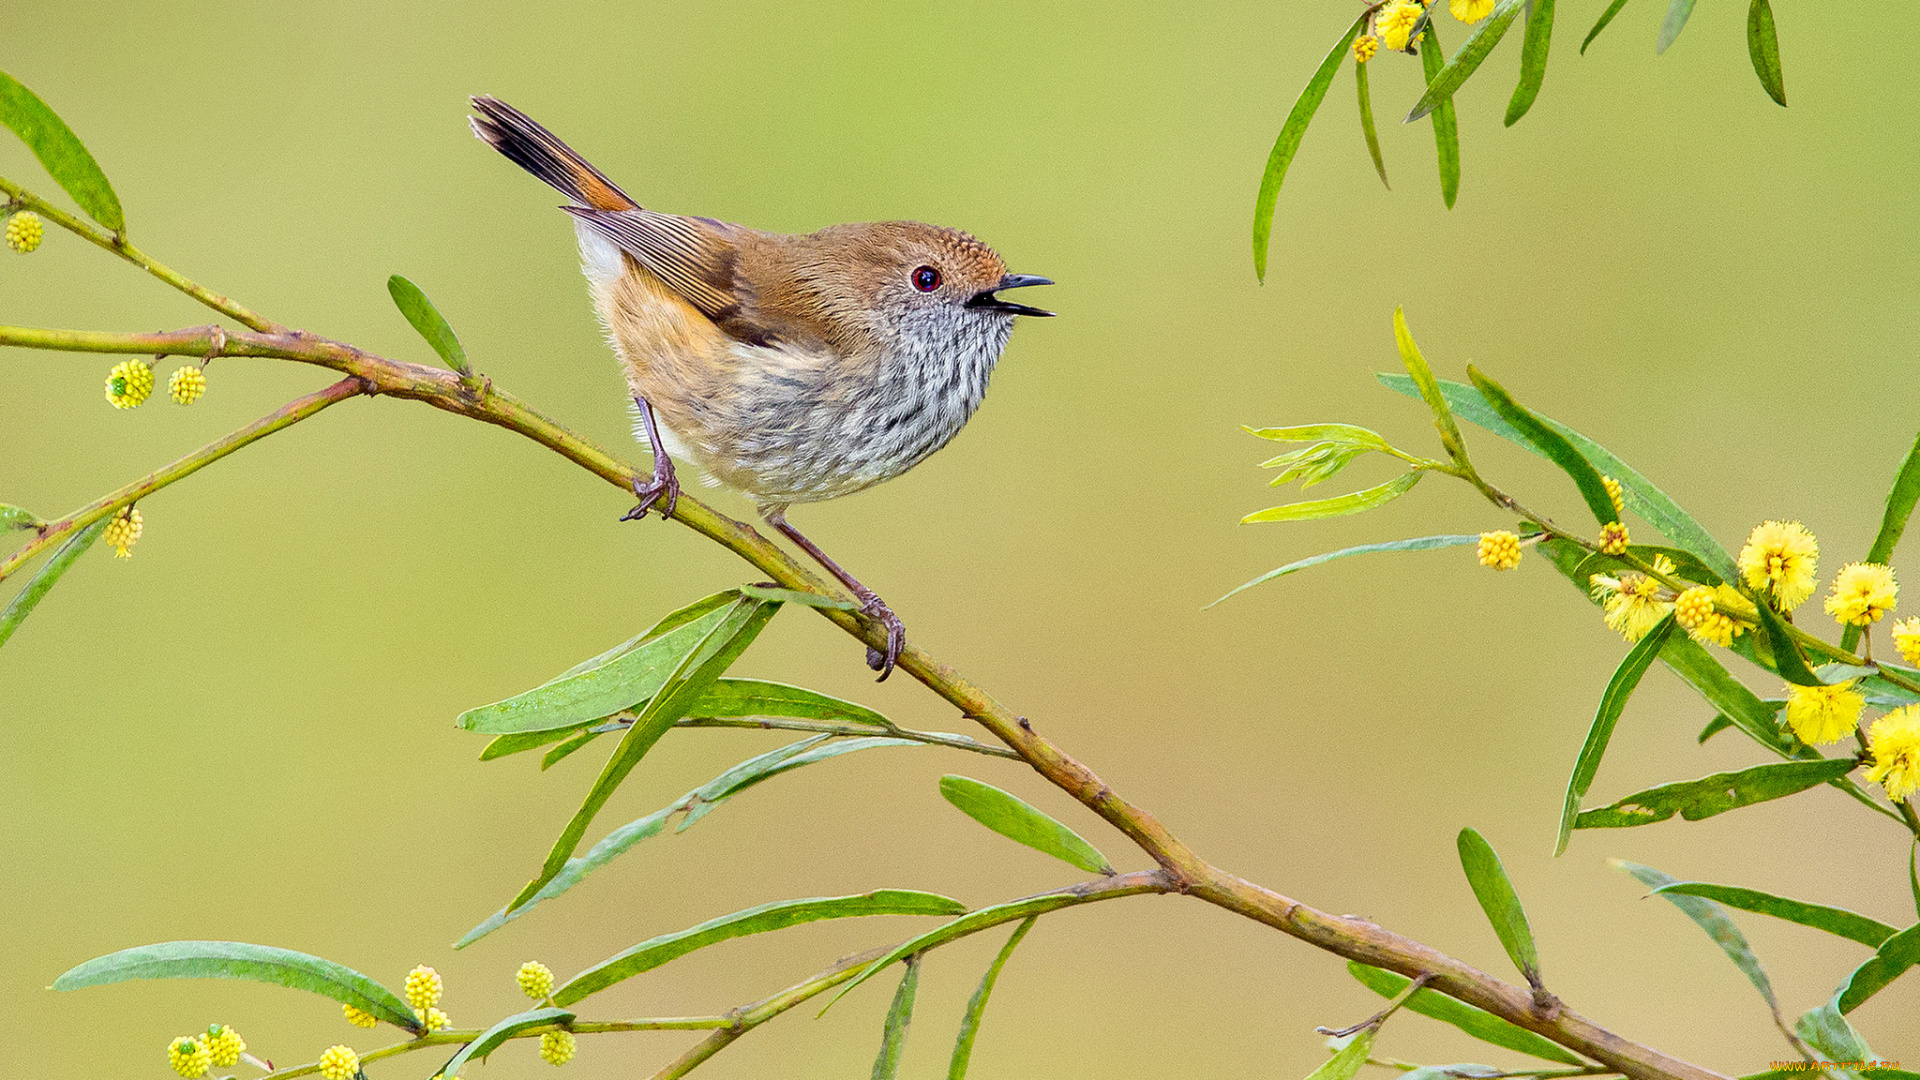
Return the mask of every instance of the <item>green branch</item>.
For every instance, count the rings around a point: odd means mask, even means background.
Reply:
[[[1623,1038],[1568,1009],[1540,1012],[1528,993],[1426,946],[1361,919],[1330,915],[1212,866],[1171,833],[1153,814],[1116,794],[1098,775],[1039,733],[1034,725],[910,640],[897,666],[993,734],[1042,776],[1098,814],[1155,860],[1167,876],[1170,890],[1193,895],[1341,956],[1412,977],[1432,972],[1431,989],[1470,1003],[1638,1080],[1724,1080],[1719,1075]],[[166,352],[184,355],[253,355],[318,364],[354,378],[321,393],[386,395],[422,401],[436,408],[505,428],[543,445],[625,492],[650,476],[479,378],[465,382],[453,372],[387,359],[349,345],[278,326],[139,255],[124,243],[56,211],[47,217],[144,267],[183,291],[255,329],[223,335],[209,327],[152,335],[0,328],[0,345],[97,352]],[[717,542],[783,587],[838,597],[843,594],[759,533],[683,491],[671,519]],[[29,547],[84,527],[80,517],[107,513],[132,489],[155,490],[265,433],[250,428],[194,453],[145,481],[49,525]],[[816,607],[815,611],[872,648],[885,646],[885,629],[851,610]],[[678,1077],[738,1036],[731,1027],[699,1045],[660,1077]],[[753,1007],[769,1017],[826,988],[809,981]],[[44,213],[55,209],[2,180],[0,190]],[[0,578],[25,560],[18,551],[0,566]],[[856,974],[837,969],[821,976],[837,983]]]

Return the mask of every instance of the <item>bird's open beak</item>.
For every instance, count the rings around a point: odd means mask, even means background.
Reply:
[[[1012,314],[1045,317],[1054,316],[1053,312],[1001,299],[995,294],[1002,290],[1033,286],[1055,284],[1052,280],[1040,276],[1010,274],[1004,276],[995,287],[978,292],[965,303],[967,307],[984,309]]]

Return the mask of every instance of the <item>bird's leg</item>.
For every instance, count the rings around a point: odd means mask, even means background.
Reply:
[[[886,647],[884,651],[870,647],[866,653],[869,668],[881,672],[878,681],[884,681],[892,672],[905,644],[905,633],[903,624],[896,614],[873,592],[838,564],[815,544],[786,521],[783,506],[762,512],[766,521],[785,536],[803,549],[847,587],[862,604],[861,613],[884,626],[886,633]]]
[[[634,396],[634,400],[644,425],[653,459],[652,479],[644,483],[636,479],[632,485],[633,492],[640,501],[619,520],[640,520],[664,495],[665,505],[659,512],[663,520],[671,517],[677,504],[679,486],[670,457],[665,449],[651,408],[644,397]]]

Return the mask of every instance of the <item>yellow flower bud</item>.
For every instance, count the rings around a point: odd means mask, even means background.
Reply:
[[[373,1015],[357,1008],[350,1004],[342,1004],[342,1011],[346,1021],[355,1026],[370,1029],[375,1027],[378,1021]]]
[[[544,964],[536,960],[531,960],[521,965],[516,974],[516,979],[521,990],[529,997],[536,1000],[544,999],[552,993],[554,986],[553,972]]]
[[[540,1056],[549,1063],[557,1067],[565,1064],[573,1057],[576,1047],[576,1038],[571,1032],[560,1030],[542,1034],[540,1042]]]
[[[211,1064],[211,1052],[203,1037],[184,1036],[172,1041],[168,1048],[168,1062],[176,1072],[187,1080],[195,1080],[207,1072]]]
[[[1478,542],[1477,555],[1480,565],[1497,570],[1509,570],[1518,566],[1522,553],[1519,540],[1516,534],[1505,530],[1496,530],[1481,534]]]
[[[447,1013],[436,1007],[429,1007],[423,1012],[422,1019],[427,1032],[434,1032],[450,1026],[451,1021]]]
[[[134,408],[146,400],[154,388],[154,376],[152,366],[144,361],[130,360],[121,363],[112,368],[106,382],[106,398],[115,408],[124,409]]]
[[[318,1062],[320,1073],[327,1080],[352,1080],[359,1072],[359,1057],[350,1047],[343,1045],[333,1045],[323,1052]]]
[[[1606,523],[1601,530],[1597,547],[1602,553],[1613,556],[1625,555],[1630,542],[1628,529],[1623,523],[1616,521]]]
[[[246,1043],[234,1029],[227,1025],[211,1025],[204,1039],[210,1051],[210,1064],[216,1067],[230,1067],[237,1064],[241,1055],[246,1049]]]
[[[1371,59],[1377,54],[1380,44],[1380,39],[1372,34],[1361,34],[1354,39],[1352,46],[1353,55],[1358,62],[1365,63]]]
[[[1615,512],[1616,516],[1624,513],[1623,490],[1620,482],[1609,476],[1602,476],[1602,481]]]
[[[207,383],[203,369],[197,366],[187,365],[176,369],[170,377],[168,386],[170,398],[178,404],[185,405],[191,404],[205,393]]]
[[[415,1011],[423,1011],[438,1004],[441,999],[443,986],[441,976],[431,966],[419,965],[409,972],[404,985],[405,998]]]
[[[102,533],[102,539],[114,549],[117,558],[130,558],[130,549],[141,537],[143,530],[143,518],[137,509],[130,505],[120,509]]]
[[[31,211],[21,211],[14,214],[8,219],[5,230],[6,243],[14,251],[23,254],[32,252],[39,246],[44,234],[44,227],[38,215]]]

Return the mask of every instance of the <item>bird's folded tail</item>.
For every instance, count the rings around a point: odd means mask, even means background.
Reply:
[[[520,111],[490,96],[481,95],[469,99],[478,114],[469,118],[474,134],[521,167],[585,207],[609,211],[635,209],[640,205],[556,136]]]

